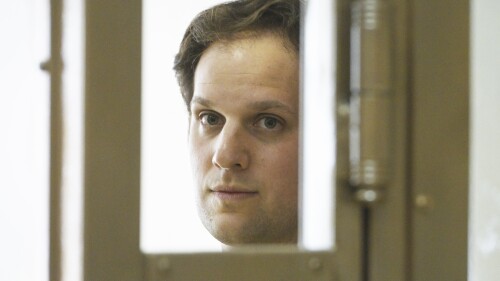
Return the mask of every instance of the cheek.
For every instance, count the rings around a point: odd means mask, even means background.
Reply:
[[[263,196],[265,202],[263,207],[272,217],[279,217],[284,213],[290,214],[296,216],[298,208],[298,154],[297,149],[287,149],[280,152],[282,153],[275,153],[275,155],[281,155],[268,163],[271,165],[261,172],[266,174],[265,178],[262,182],[266,182],[265,189],[265,196]]]
[[[193,170],[194,175],[197,180],[201,180],[205,169],[206,169],[207,164],[211,163],[210,148],[207,142],[201,141],[199,136],[195,133],[197,132],[190,131],[188,142],[188,146],[190,155],[190,163]]]
[[[291,139],[290,141],[274,147],[272,150],[263,152],[262,157],[262,166],[267,178],[270,182],[274,182],[275,188],[281,190],[278,192],[283,192],[291,196],[296,193],[298,182],[298,139]]]
[[[270,192],[267,207],[269,212],[281,214],[283,212],[289,213],[291,215],[296,216],[298,207],[298,148],[296,144],[285,148],[275,155],[279,155],[281,156],[274,161],[275,167],[274,173],[268,176],[272,176],[273,185],[268,187]]]
[[[288,139],[288,140],[276,145],[272,147],[272,151],[266,152],[274,166],[275,166],[281,170],[287,170],[290,172],[297,171],[298,161],[298,136],[295,134]]]

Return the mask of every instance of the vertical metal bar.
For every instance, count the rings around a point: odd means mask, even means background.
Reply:
[[[143,259],[140,249],[140,153],[141,95],[141,34],[142,0],[125,1],[117,0],[87,0],[85,4],[85,118],[84,185],[84,263],[83,274],[86,281],[110,280],[135,281],[143,280]]]
[[[350,77],[351,83],[349,145],[350,171],[349,184],[355,188],[355,199],[363,203],[372,204],[380,199],[382,191],[387,182],[389,127],[389,108],[390,75],[389,34],[387,20],[388,15],[386,4],[380,0],[359,0],[352,3],[351,26],[351,60]],[[371,236],[371,209],[363,205],[362,214],[362,250],[361,275],[363,281],[371,280],[370,276]]]
[[[406,86],[408,63],[406,59],[406,23],[405,0],[355,0],[351,7],[351,24],[350,127],[350,160],[350,170],[349,181],[356,200],[362,203],[362,225],[363,231],[362,244],[362,280],[408,280],[408,223],[406,197],[408,184],[406,172],[408,139],[407,134]],[[372,204],[383,198],[384,202],[371,209]]]
[[[352,194],[348,188],[349,166],[349,106],[348,104],[350,88],[350,40],[350,20],[351,0],[337,0],[337,5],[335,14],[337,18],[336,37],[336,83],[335,89],[337,106],[332,113],[337,117],[336,124],[337,128],[336,133],[336,144],[338,148],[336,152],[335,174],[336,192],[336,204],[335,208],[336,212],[336,228],[335,232],[336,236],[336,252],[339,280],[343,280],[362,281],[362,273],[361,275],[363,251],[362,238],[362,211],[359,204],[352,199]]]
[[[61,280],[62,270],[62,257],[61,222],[62,218],[61,213],[62,173],[63,135],[62,104],[61,78],[62,72],[61,44],[62,38],[62,0],[50,0],[50,17],[51,35],[50,59],[44,66],[50,71],[50,85],[51,89],[50,108],[50,218],[49,251],[50,255],[49,262],[49,276],[51,281],[57,281]]]
[[[470,100],[470,7],[471,0],[411,1],[413,9],[412,55],[413,63],[412,100],[412,137],[414,141],[412,148],[412,192],[414,207],[412,211],[413,228],[412,253],[412,281],[432,280],[467,280],[468,240],[468,217],[470,162],[470,118],[469,114]]]

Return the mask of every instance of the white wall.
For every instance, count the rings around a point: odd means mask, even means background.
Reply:
[[[49,168],[49,75],[39,69],[40,62],[48,58],[49,52],[49,1],[41,0],[23,0],[9,1],[0,1],[0,33],[1,37],[0,52],[0,280],[19,281],[23,280],[43,281],[48,280],[48,266]]]
[[[472,81],[471,88],[472,92],[471,101],[471,162],[470,225],[469,280],[478,281],[490,281],[499,280],[500,272],[500,16],[500,0],[471,0],[471,7],[471,69]]]

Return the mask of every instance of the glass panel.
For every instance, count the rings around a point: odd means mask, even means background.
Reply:
[[[335,78],[334,60],[336,52],[335,39],[335,18],[334,9],[335,1],[325,0],[308,1],[305,17],[304,44],[303,52],[304,56],[303,61],[304,92],[302,100],[303,117],[302,170],[303,175],[302,202],[301,245],[309,250],[324,250],[333,248],[334,244],[334,191],[335,183],[334,172],[336,152],[335,129]]]
[[[49,57],[49,1],[37,0],[19,0],[17,1],[0,1],[0,34],[2,34],[2,44],[0,48],[0,76],[2,80],[0,87],[0,221],[1,228],[0,250],[0,280],[28,280],[43,281],[48,280],[49,228],[49,76],[38,68],[40,63]]]
[[[220,243],[213,238],[200,223],[196,211],[195,204],[194,187],[191,181],[191,172],[188,161],[187,136],[188,114],[180,93],[172,68],[174,58],[185,30],[191,20],[198,12],[223,1],[219,0],[199,0],[179,1],[143,0],[143,52],[142,131],[141,220],[141,249],[147,252],[164,252],[220,250]]]
[[[83,227],[83,216],[82,212],[83,204],[83,73],[84,9],[83,0],[63,0],[63,7],[62,54],[64,65],[62,76],[63,122],[64,141],[63,152],[62,210],[62,281],[82,281],[83,253],[82,245]]]
[[[500,1],[477,0],[472,2],[471,21],[471,91],[471,158],[470,203],[469,274],[469,280],[476,281],[490,281],[497,280],[500,275],[500,178],[499,172],[500,146],[500,127],[498,123],[500,119],[500,84],[498,78],[500,71],[500,19],[498,15],[500,11]]]

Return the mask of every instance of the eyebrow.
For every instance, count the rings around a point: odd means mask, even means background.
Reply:
[[[296,114],[297,113],[288,106],[281,102],[274,100],[268,100],[266,101],[262,101],[256,102],[251,104],[251,108],[252,108],[257,111],[263,111],[271,109],[281,109],[286,111],[292,114]]]
[[[257,111],[265,111],[271,109],[281,109],[286,111],[292,114],[296,114],[297,112],[293,110],[290,107],[283,103],[275,100],[264,100],[266,101],[261,101],[250,103],[249,107]],[[213,102],[207,99],[200,97],[194,96],[191,102],[191,106],[195,103],[208,107],[213,107]]]
[[[204,98],[196,96],[194,96],[191,101],[190,104],[190,106],[193,106],[194,103],[197,103],[207,107],[211,107],[213,106],[212,102]]]

